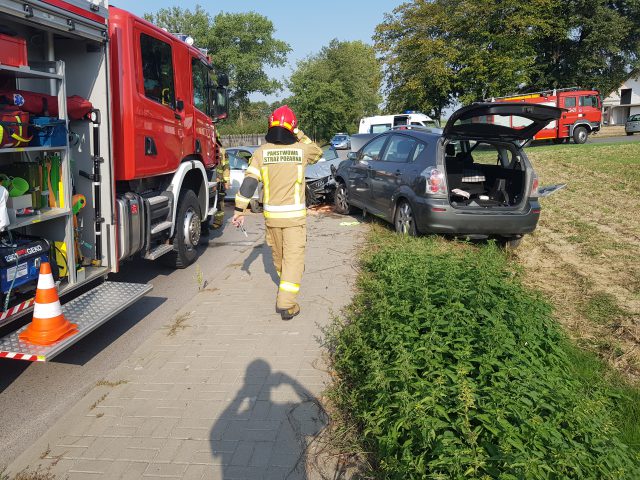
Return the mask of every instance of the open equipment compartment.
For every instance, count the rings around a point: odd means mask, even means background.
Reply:
[[[0,0],[0,18],[1,32],[26,45],[26,65],[0,64],[0,108],[19,110],[33,106],[39,99],[35,94],[44,94],[41,113],[29,113],[29,136],[34,137],[29,144],[21,143],[15,146],[0,148],[0,172],[14,178],[20,172],[35,172],[28,178],[29,194],[33,197],[28,210],[20,211],[33,214],[10,218],[11,238],[45,238],[52,248],[46,254],[54,265],[54,273],[60,272],[59,292],[61,296],[90,281],[100,279],[116,269],[115,258],[113,195],[114,191],[110,139],[110,94],[109,90],[106,7],[101,4],[93,19],[87,19],[71,10],[67,11],[40,1],[17,2],[12,0]],[[5,309],[5,292],[2,292],[2,307],[0,311],[0,328],[32,310],[33,291],[30,296],[27,288],[24,295],[13,297]],[[59,158],[59,182],[51,182],[50,166]],[[81,118],[73,101],[80,99],[83,113],[89,103],[95,111]],[[82,195],[86,202],[74,217],[74,200],[75,195]],[[88,10],[89,2],[74,1],[79,6]],[[23,273],[16,266],[9,276]],[[69,115],[67,97],[71,106],[73,119]],[[80,197],[76,197],[75,207],[80,205]],[[36,276],[31,285],[35,292]],[[9,233],[2,234],[9,241]]]

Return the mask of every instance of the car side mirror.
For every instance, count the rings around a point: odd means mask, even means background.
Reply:
[[[349,152],[347,156],[347,159],[352,161],[356,161],[358,157],[358,156],[357,152]]]

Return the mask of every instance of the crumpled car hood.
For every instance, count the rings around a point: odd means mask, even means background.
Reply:
[[[331,174],[331,165],[335,165],[336,169],[343,159],[338,159],[327,161],[320,161],[315,164],[306,166],[305,175],[306,179],[318,179],[330,176]]]

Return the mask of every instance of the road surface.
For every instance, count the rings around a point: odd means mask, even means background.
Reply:
[[[224,229],[213,233],[208,246],[203,246],[196,264],[184,270],[172,270],[157,262],[138,260],[126,263],[119,274],[111,276],[109,280],[146,283],[153,283],[154,289],[150,294],[47,363],[32,363],[0,358],[0,472],[28,446],[47,431],[57,418],[80,399],[114,368],[129,357],[134,351],[152,332],[169,324],[179,309],[199,291],[198,272],[202,272],[202,281],[214,286],[225,280],[218,274],[265,232],[258,215],[250,215],[246,223],[248,238],[227,223]],[[227,202],[227,220],[232,214],[231,202]]]

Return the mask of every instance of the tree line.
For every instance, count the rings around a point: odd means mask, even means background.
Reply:
[[[383,22],[376,27],[372,45],[359,41],[332,41],[317,53],[298,62],[288,80],[271,78],[267,73],[268,68],[285,66],[292,47],[276,37],[274,25],[269,19],[254,12],[210,14],[199,5],[193,10],[174,7],[144,15],[147,19],[171,32],[191,34],[198,46],[209,49],[216,70],[228,73],[230,80],[231,119],[222,128],[223,133],[244,133],[265,131],[267,117],[275,106],[287,103],[296,111],[302,124],[317,139],[328,139],[337,131],[354,132],[361,117],[377,114],[381,109],[391,113],[407,110],[418,110],[440,119],[446,108],[458,103],[466,104],[495,96],[574,86],[598,89],[604,96],[614,90],[627,78],[640,70],[640,0],[410,0],[385,15]],[[291,96],[274,103],[249,101],[252,94],[274,95],[287,90]]]

